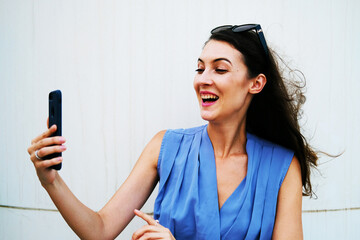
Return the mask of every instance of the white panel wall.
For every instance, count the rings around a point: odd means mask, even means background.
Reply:
[[[76,196],[92,209],[99,210],[127,177],[144,146],[156,132],[162,129],[196,126],[203,123],[199,116],[192,84],[196,61],[202,46],[212,28],[221,24],[261,23],[268,42],[291,66],[301,69],[307,78],[307,100],[304,113],[304,131],[315,147],[329,153],[345,152],[340,157],[332,160],[325,156],[320,159],[319,173],[314,173],[314,183],[318,198],[316,200],[304,198],[303,213],[305,239],[360,239],[359,219],[360,213],[359,163],[356,152],[360,143],[360,119],[359,96],[360,82],[357,72],[360,65],[359,55],[360,29],[360,2],[355,0],[305,1],[234,1],[124,1],[66,0],[60,1],[46,0],[0,0],[0,239],[77,239],[61,217],[45,192],[40,185],[26,150],[32,138],[46,129],[48,91],[61,88],[63,95],[63,134],[67,139],[68,150],[64,153],[63,169],[59,171]],[[117,239],[129,239],[133,231],[143,225],[141,221],[135,219]],[[156,190],[144,208],[145,212],[152,212]]]

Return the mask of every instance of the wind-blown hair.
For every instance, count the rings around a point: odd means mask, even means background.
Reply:
[[[313,194],[310,178],[310,173],[311,167],[315,167],[318,157],[305,138],[300,131],[299,120],[301,116],[301,107],[305,101],[304,91],[303,86],[295,79],[285,79],[274,56],[273,52],[270,48],[268,57],[263,48],[255,31],[250,31],[238,33],[234,33],[231,29],[226,29],[212,34],[208,41],[213,40],[223,41],[229,43],[242,54],[243,61],[248,69],[248,77],[252,78],[261,73],[266,76],[267,82],[262,91],[254,96],[247,112],[246,121],[246,127],[247,131],[272,142],[293,150],[300,163],[303,189],[303,195],[310,196]]]

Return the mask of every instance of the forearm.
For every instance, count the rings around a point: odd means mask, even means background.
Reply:
[[[102,219],[100,215],[96,212],[87,207],[79,201],[67,186],[58,173],[55,180],[52,184],[46,185],[42,185],[46,190],[59,211],[65,220],[75,233],[82,239],[106,239],[105,227]]]

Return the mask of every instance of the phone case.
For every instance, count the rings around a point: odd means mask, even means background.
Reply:
[[[62,136],[62,95],[60,90],[56,90],[49,93],[49,127],[50,127],[54,124],[56,124],[57,128],[56,132],[51,136]],[[57,157],[62,156],[62,153],[56,153],[45,156],[44,159],[51,159]],[[60,164],[54,165],[50,168],[52,168],[56,170],[60,170],[62,166],[61,162]]]

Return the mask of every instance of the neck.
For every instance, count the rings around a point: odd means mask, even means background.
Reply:
[[[209,137],[212,143],[214,150],[215,156],[223,159],[231,156],[235,154],[246,154],[246,122],[245,117],[239,124],[239,122],[231,124],[229,123],[215,123],[209,122],[207,129]]]

